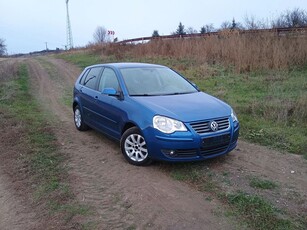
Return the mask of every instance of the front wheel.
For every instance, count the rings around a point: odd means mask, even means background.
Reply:
[[[122,136],[120,143],[121,150],[124,156],[130,164],[141,166],[147,165],[151,163],[151,159],[149,157],[145,139],[144,138],[141,133],[137,127],[132,127],[125,131],[123,135]]]

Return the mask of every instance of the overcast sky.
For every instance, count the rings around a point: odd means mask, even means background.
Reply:
[[[307,11],[307,0],[259,0],[255,1],[241,0],[150,0],[112,0],[108,1],[104,0],[69,0],[69,9],[74,45],[75,46],[84,46],[93,40],[93,34],[97,26],[103,26],[108,30],[115,31],[115,36],[120,40],[140,37],[151,36],[154,29],[158,31],[160,35],[167,35],[176,30],[180,21],[186,28],[192,27],[198,31],[203,25],[212,23],[217,28],[225,21],[231,21],[234,17],[236,21],[242,22],[246,15],[252,15],[258,19],[264,20],[273,18],[288,9],[300,8]],[[65,0],[0,0],[0,38],[4,39],[9,54],[23,53],[44,50],[47,44],[49,49],[62,48],[66,45],[66,7]]]

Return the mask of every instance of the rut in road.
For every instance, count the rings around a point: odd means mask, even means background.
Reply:
[[[87,132],[78,132],[74,126],[72,110],[63,104],[63,95],[68,89],[72,91],[74,82],[81,70],[72,65],[60,60],[45,57],[36,59],[27,59],[34,93],[47,113],[53,114],[49,122],[54,123],[55,133],[61,146],[60,151],[70,159],[68,163],[71,185],[79,203],[91,206],[95,213],[83,218],[85,222],[91,221],[100,229],[123,229],[127,228],[148,229],[205,229],[234,229],[228,219],[213,214],[221,204],[216,200],[209,201],[205,199],[206,194],[196,191],[185,184],[171,179],[154,165],[147,167],[138,167],[130,165],[125,161],[119,150],[119,144],[92,130]]]

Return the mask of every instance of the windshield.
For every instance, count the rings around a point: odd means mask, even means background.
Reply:
[[[192,85],[186,80],[178,74],[172,70],[168,68],[164,67],[144,67],[140,68],[125,68],[121,69],[121,73],[130,96],[144,96],[167,95],[184,94],[197,92],[193,85]]]

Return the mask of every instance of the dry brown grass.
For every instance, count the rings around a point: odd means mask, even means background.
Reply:
[[[266,32],[250,34],[241,34],[237,32],[224,31],[217,36],[210,36],[202,38],[177,39],[167,40],[155,40],[144,44],[128,45],[111,44],[106,46],[91,46],[91,49],[102,55],[114,55],[116,59],[123,59],[126,55],[137,58],[148,57],[155,57],[159,56],[177,58],[190,58],[201,63],[215,64],[217,63],[227,67],[233,67],[238,72],[246,72],[264,69],[288,69],[294,66],[302,66],[307,64],[307,36],[304,34],[292,34],[280,36],[272,32]]]
[[[13,63],[11,60],[7,59],[1,59],[0,62],[0,82],[11,78],[11,77],[16,75],[18,69],[16,63]]]

